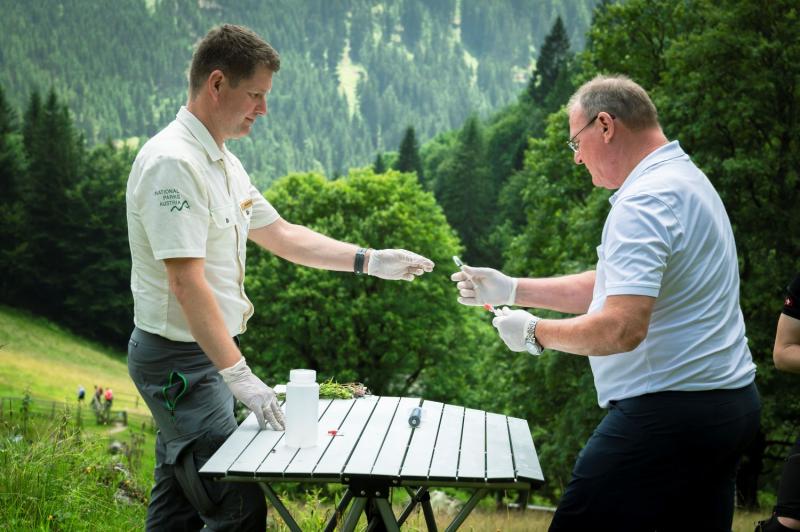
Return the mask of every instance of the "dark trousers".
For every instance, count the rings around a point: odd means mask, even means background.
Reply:
[[[800,520],[800,439],[798,439],[788,456],[783,467],[778,493],[777,502],[774,513],[778,516]]]
[[[176,342],[137,329],[132,334],[128,348],[128,367],[130,376],[151,411],[159,430],[156,442],[155,480],[148,507],[146,527],[148,531],[170,531],[198,530],[205,526],[214,531],[262,531],[266,529],[266,503],[263,494],[256,483],[217,482],[200,478],[196,473],[237,427],[233,412],[234,402],[233,397],[214,366],[196,343]]]
[[[757,433],[760,421],[760,401],[755,384],[740,389],[693,392],[661,392],[612,402],[605,417],[598,426],[579,455],[571,479],[559,504],[550,527],[550,531],[678,531],[695,530],[709,532],[731,530],[733,512],[736,468],[744,450]]]

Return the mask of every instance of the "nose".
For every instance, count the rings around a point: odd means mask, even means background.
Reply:
[[[573,157],[575,164],[580,165],[584,164],[582,158],[580,154],[580,150],[577,151],[573,153]]]
[[[266,115],[268,110],[267,103],[266,94],[259,102],[255,110],[256,114],[261,115]]]

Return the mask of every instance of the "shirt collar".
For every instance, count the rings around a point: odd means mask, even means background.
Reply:
[[[613,205],[621,194],[635,181],[653,167],[668,160],[682,157],[686,155],[680,146],[679,142],[675,140],[664,145],[652,152],[639,162],[624,181],[621,187],[609,198],[609,202]]]
[[[212,136],[203,123],[193,114],[188,110],[186,106],[182,106],[176,115],[176,119],[189,130],[189,131],[203,147],[212,161],[223,160],[223,155],[224,145],[222,150],[218,147]]]

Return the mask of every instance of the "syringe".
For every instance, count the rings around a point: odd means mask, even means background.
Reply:
[[[502,316],[501,312],[496,309],[490,304],[484,304],[483,307],[487,310],[491,312],[496,316]],[[463,270],[464,265],[458,256],[453,256],[452,258],[457,267]]]

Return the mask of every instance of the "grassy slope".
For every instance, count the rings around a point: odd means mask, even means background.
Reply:
[[[96,530],[101,522],[115,524],[99,527],[108,530],[128,530],[137,528],[144,520],[145,507],[141,503],[121,504],[114,500],[123,478],[112,466],[117,462],[127,465],[125,455],[109,455],[105,447],[113,440],[131,444],[132,431],[138,433],[139,421],[151,417],[129,377],[122,352],[109,354],[109,350],[72,334],[45,320],[7,307],[0,306],[0,397],[14,397],[13,407],[6,399],[3,405],[0,448],[0,529],[43,529]],[[76,390],[82,384],[90,395],[94,384],[113,388],[115,396],[114,410],[123,409],[136,416],[134,426],[97,425],[89,412],[88,405],[84,406],[82,434],[61,439],[55,436],[60,427],[61,407],[54,409],[55,418],[48,416],[31,418],[27,431],[21,431],[22,418],[19,399],[28,389],[36,405],[55,401],[70,405],[69,427],[75,425]],[[130,477],[139,493],[144,497],[152,484],[154,459],[154,434],[148,429],[143,435],[141,464]],[[16,434],[24,434],[29,446],[18,442]]]
[[[72,334],[45,320],[4,306],[0,306],[0,350],[0,396],[22,397],[27,387],[33,397],[75,404],[78,386],[82,384],[87,391],[87,402],[91,395],[95,384],[105,387],[111,387],[115,396],[115,408],[122,408],[136,414],[149,416],[149,412],[141,400],[128,374],[122,351],[109,356],[109,350]]]

